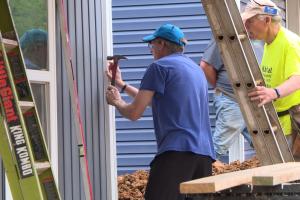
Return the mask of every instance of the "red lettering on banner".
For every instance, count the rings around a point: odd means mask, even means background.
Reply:
[[[2,99],[2,103],[4,108],[5,115],[8,123],[13,121],[18,120],[18,116],[16,115],[16,111],[13,102],[13,97],[12,90],[8,85],[8,79],[3,60],[0,60],[0,95]]]

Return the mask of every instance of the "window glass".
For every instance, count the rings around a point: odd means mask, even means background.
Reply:
[[[39,116],[44,132],[45,137],[48,143],[49,139],[50,138],[46,138],[49,136],[48,123],[49,125],[49,112],[47,112],[49,103],[48,104],[49,100],[48,101],[49,96],[48,91],[50,91],[46,88],[48,88],[46,84],[42,84],[32,83],[31,86],[33,93],[35,101],[38,111]]]
[[[25,62],[27,69],[42,70],[48,70],[48,24],[47,16],[48,18],[47,5],[47,0],[11,0],[9,1],[13,17],[19,37],[22,50]]]

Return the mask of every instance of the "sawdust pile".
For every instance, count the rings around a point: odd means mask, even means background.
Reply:
[[[132,174],[128,174],[124,175],[118,177],[118,186],[119,200],[143,200],[143,197],[147,183],[148,179],[148,172],[146,171],[137,171]]]
[[[147,183],[148,177],[148,172],[146,171],[137,171],[132,174],[128,174],[124,175],[118,177],[118,186],[119,200],[143,200],[143,196],[145,192],[145,188]],[[258,167],[259,166],[259,162],[257,158],[253,157],[252,159],[248,160],[245,161],[241,163],[238,161],[236,161],[230,164],[226,164],[218,165],[213,167],[213,175],[215,175],[225,173],[242,170]]]
[[[217,165],[213,166],[213,175],[216,175],[226,173],[243,170],[248,169],[255,168],[260,166],[259,163],[259,159],[258,161],[257,157],[252,157],[254,158],[245,161],[241,163],[240,161],[235,161],[229,164],[224,164],[224,163],[221,165]]]

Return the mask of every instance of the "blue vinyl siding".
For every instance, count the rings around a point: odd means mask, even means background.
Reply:
[[[108,183],[105,167],[106,152],[104,151],[105,143],[105,125],[102,106],[105,102],[99,97],[104,93],[102,71],[99,67],[104,59],[102,49],[103,42],[100,38],[101,30],[105,29],[105,24],[102,20],[101,0],[79,1],[66,0],[66,9],[69,19],[70,36],[73,52],[74,64],[80,98],[84,128],[87,135],[87,142],[90,168],[92,175],[92,184],[94,188],[94,199],[107,200],[106,188]],[[141,43],[141,38],[145,35],[150,34],[156,28],[164,23],[172,23],[181,27],[186,34],[189,44],[185,53],[198,63],[204,50],[211,36],[210,28],[203,9],[199,0],[112,0],[113,6],[113,28],[114,54],[120,53],[127,56],[129,60],[121,62],[123,77],[127,82],[138,87],[146,67],[153,61],[146,44]],[[73,134],[74,127],[65,70],[63,66],[64,60],[61,46],[59,22],[57,15],[56,22],[57,55],[58,123],[59,149],[59,184],[62,198],[75,200],[84,199],[82,182],[78,156],[77,142]],[[120,117],[120,113],[116,113],[117,134],[118,174],[144,169],[147,169],[156,152],[156,147],[150,108],[148,108],[140,122],[130,122]],[[0,182],[0,198],[5,199],[5,179],[3,166],[0,162],[0,172],[2,178]],[[214,125],[214,110],[212,106],[212,91],[210,91],[210,110],[212,125]],[[283,15],[285,20],[285,0],[274,0],[283,10]],[[130,101],[130,97],[125,97],[126,101]],[[248,0],[241,0],[243,5]]]
[[[212,33],[201,3],[199,0],[189,0],[185,1],[179,0],[159,0],[155,1],[149,0],[112,0],[113,8],[113,32],[114,54],[121,54],[127,56],[128,60],[121,61],[120,63],[123,79],[130,84],[139,87],[140,81],[148,65],[153,61],[146,43],[142,43],[142,37],[151,33],[158,27],[165,23],[172,23],[182,28],[189,42],[185,51],[185,53],[197,63],[199,63],[203,52],[208,43]],[[133,122],[121,117],[120,113],[116,112],[117,144],[117,156],[118,174],[129,173],[141,169],[149,169],[149,165],[156,152],[156,145],[151,112],[151,108],[147,108],[140,120]],[[214,91],[210,90],[210,117],[212,128],[214,131],[215,117],[215,112],[212,104]],[[126,101],[130,102],[131,98],[123,94]],[[246,0],[241,0],[242,9],[245,4]],[[285,3],[280,3],[281,8],[285,7]]]
[[[123,79],[130,84],[139,87],[140,81],[147,67],[153,60],[149,50],[146,44],[141,41],[142,37],[151,33],[158,27],[165,23],[171,23],[177,25],[184,31],[189,42],[185,52],[190,57],[198,64],[204,49],[207,45],[211,36],[211,31],[202,6],[199,0],[190,0],[186,1],[174,0],[159,0],[155,1],[145,0],[138,1],[134,0],[113,0],[113,32],[114,54],[121,54],[127,56],[128,60],[122,61],[120,63]],[[123,118],[117,111],[116,113],[117,141],[117,155],[118,173],[121,174],[131,172],[141,169],[147,169],[156,152],[156,144],[153,126],[151,108],[147,108],[142,118],[137,121],[133,122]],[[214,111],[211,106],[211,121],[214,125]],[[130,102],[132,99],[124,94],[125,101]],[[212,101],[212,92],[209,97]]]

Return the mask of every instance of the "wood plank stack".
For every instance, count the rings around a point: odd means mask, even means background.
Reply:
[[[300,162],[290,162],[288,163],[283,163],[272,165],[264,166],[256,168],[240,171],[223,174],[207,177],[186,182],[180,184],[180,192],[183,194],[190,194],[213,193],[217,192],[237,186],[246,184],[250,184],[260,186],[272,186],[293,181],[300,180]]]

